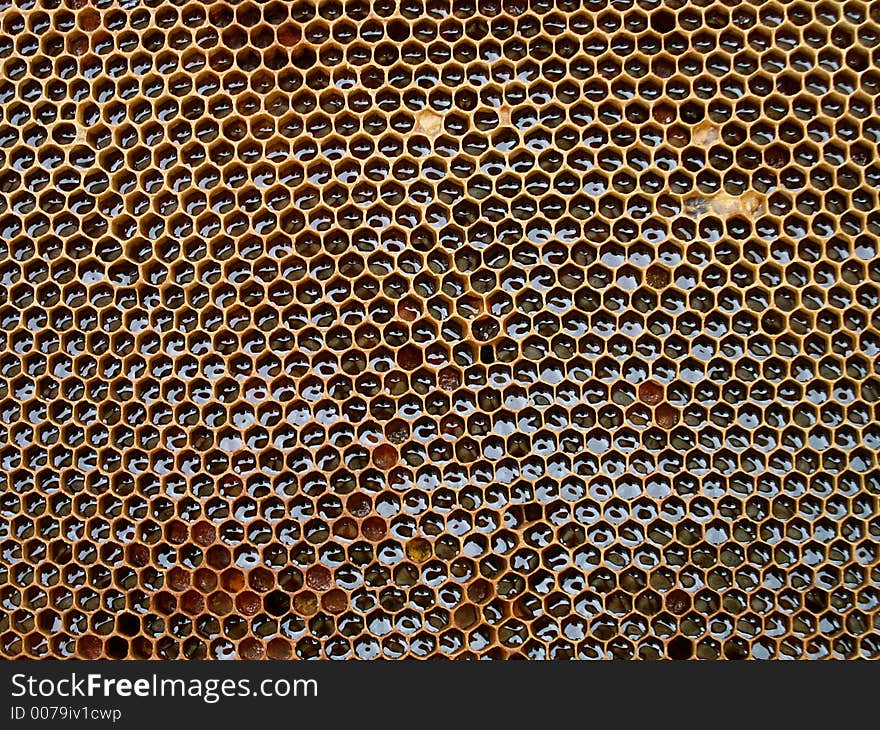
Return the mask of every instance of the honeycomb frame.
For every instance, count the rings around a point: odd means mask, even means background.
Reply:
[[[880,2],[766,0],[380,0],[179,2],[175,0],[0,0],[0,657],[114,659],[294,658],[763,659],[878,658],[880,406],[878,370]]]

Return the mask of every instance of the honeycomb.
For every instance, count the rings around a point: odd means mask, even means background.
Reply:
[[[880,2],[693,0],[334,0],[326,2],[178,2],[166,0],[0,0],[0,515],[0,655],[5,658],[332,658],[651,659],[876,658],[880,652],[878,319]]]

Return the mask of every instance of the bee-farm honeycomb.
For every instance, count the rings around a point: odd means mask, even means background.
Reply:
[[[880,2],[693,0],[352,0],[321,2],[173,2],[166,0],[1,0],[0,35],[0,655],[6,658],[467,658],[596,659],[877,658],[879,654],[880,325],[878,321]]]

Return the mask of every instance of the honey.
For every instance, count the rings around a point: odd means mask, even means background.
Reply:
[[[178,3],[165,0],[4,0],[0,21],[0,649],[2,658],[165,659],[457,658],[604,659],[878,658],[879,286],[877,167],[880,13],[873,3],[706,0],[414,0]]]

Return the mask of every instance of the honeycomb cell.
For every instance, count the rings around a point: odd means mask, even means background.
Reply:
[[[471,658],[691,660],[879,658],[880,436],[880,169],[877,165],[880,13],[872,3],[619,0],[456,0],[297,3],[32,0],[4,4],[0,34],[0,656],[8,658],[154,659]]]

